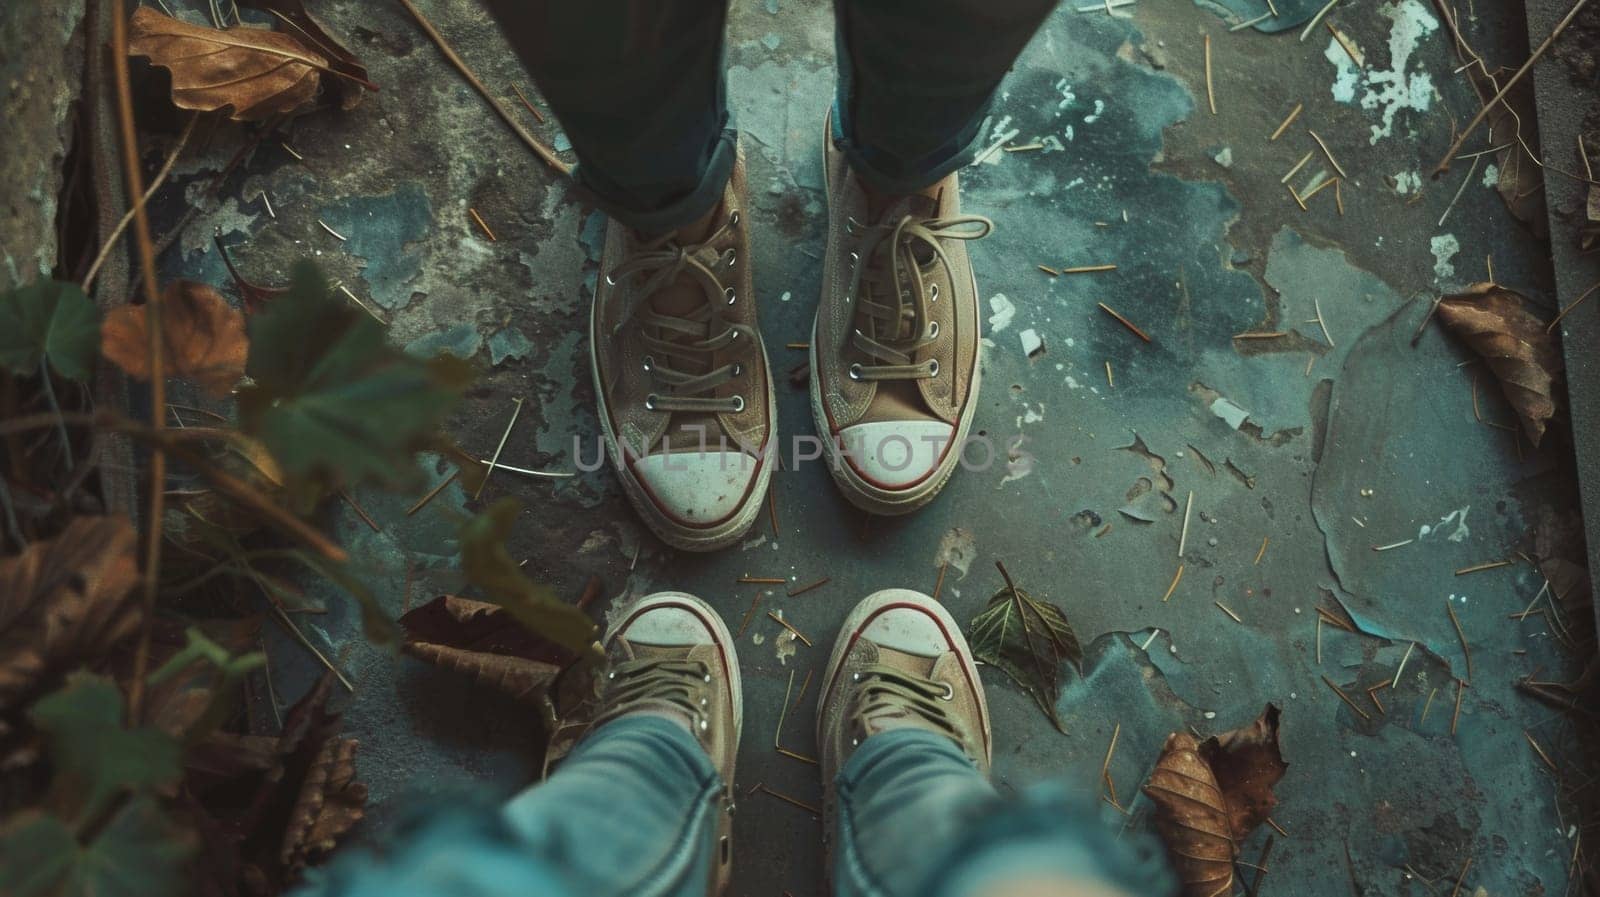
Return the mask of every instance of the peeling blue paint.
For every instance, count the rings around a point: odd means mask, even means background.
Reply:
[[[410,286],[421,271],[421,256],[407,245],[422,240],[433,226],[431,207],[422,186],[407,182],[388,195],[350,197],[323,207],[320,212],[322,220],[345,237],[344,251],[363,260],[362,276],[373,299],[386,309],[399,309],[409,302],[412,294]]]

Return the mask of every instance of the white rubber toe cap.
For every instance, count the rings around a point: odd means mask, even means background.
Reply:
[[[861,630],[861,636],[881,646],[921,657],[936,657],[956,648],[941,626],[937,603],[924,594],[904,589],[889,589],[873,594],[870,605],[876,610],[867,625]],[[877,610],[886,605],[907,605],[903,606],[891,606],[886,610]]]
[[[738,451],[720,452],[692,452],[649,455],[633,463],[633,473],[649,492],[654,504],[664,513],[680,523],[692,526],[707,526],[723,521],[734,514],[748,493],[758,467],[758,459]]]
[[[874,484],[887,489],[903,488],[923,480],[938,467],[955,434],[955,428],[943,421],[884,421],[858,424],[842,429],[841,436],[852,465],[865,478]]]
[[[629,611],[631,618],[624,629],[615,634],[635,643],[658,646],[687,646],[716,643],[717,637],[705,614],[714,614],[699,600],[684,593],[664,592],[645,597]]]

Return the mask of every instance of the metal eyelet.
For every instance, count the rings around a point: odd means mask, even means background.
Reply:
[[[861,677],[859,672],[854,672],[856,673],[852,673],[852,682],[859,682]]]
[[[743,372],[743,368],[741,363],[734,363],[731,375],[733,377],[741,376]]]
[[[709,673],[703,674],[703,682],[708,683],[712,682],[712,678]]]
[[[852,250],[849,254],[849,258],[853,266],[859,263],[860,257],[858,253]]]
[[[940,327],[939,322],[934,321],[930,323],[928,333],[930,338],[936,338],[940,331]]]
[[[937,283],[931,285],[930,294],[930,301],[937,301],[939,297],[939,288]]]
[[[952,684],[945,682],[945,686],[946,692],[939,698],[942,700],[949,701],[953,699],[954,693],[954,689]]]
[[[708,720],[706,717],[702,716],[699,721],[699,727],[700,731],[707,731],[709,727]]]
[[[642,358],[642,369],[646,372],[651,372],[654,362],[652,355],[647,355]]]
[[[729,225],[735,227],[739,225],[741,218],[739,210],[735,210],[730,213],[729,220]]]
[[[734,303],[736,299],[736,292],[733,287],[729,287],[724,290],[724,296],[726,300],[726,303],[730,305]]]
[[[850,379],[861,382],[863,370],[861,363],[854,363],[849,366],[848,373]]]
[[[724,252],[722,258],[722,262],[725,267],[732,268],[736,262],[737,254],[735,249],[731,247]]]
[[[744,411],[746,406],[745,399],[741,396],[736,395],[734,398],[736,403],[732,413],[739,413]]]
[[[607,272],[604,276],[605,283],[609,286],[614,286],[618,283],[612,276],[610,272]]]
[[[646,396],[644,403],[646,410],[655,411],[658,401],[658,396],[652,393]]]
[[[931,359],[929,363],[929,374],[930,378],[936,378],[938,375],[941,368],[937,359]]]

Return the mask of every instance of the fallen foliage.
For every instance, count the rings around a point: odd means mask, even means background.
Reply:
[[[1549,421],[1556,412],[1556,385],[1564,366],[1561,353],[1542,321],[1528,311],[1524,297],[1501,285],[1486,282],[1474,284],[1461,293],[1446,296],[1439,302],[1437,315],[1447,328],[1481,356],[1499,380],[1504,395],[1518,415],[1529,441],[1538,447]]]

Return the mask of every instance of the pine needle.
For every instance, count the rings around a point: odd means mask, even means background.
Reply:
[[[1208,33],[1204,37],[1204,70],[1207,96],[1210,114],[1214,116],[1217,112],[1213,86],[1211,38]]]
[[[1341,178],[1348,178],[1347,174],[1340,164],[1328,148],[1326,144],[1320,136],[1313,130],[1308,130],[1309,134],[1321,149],[1325,156],[1339,174]],[[1331,23],[1328,27],[1332,28]]]
[[[1184,570],[1184,565],[1180,563],[1178,567],[1175,575],[1162,599],[1163,603],[1167,602],[1175,590],[1182,577]]]
[[[797,638],[807,647],[813,647],[813,643],[803,634],[791,624],[771,611],[767,611],[766,615],[792,634]]]
[[[1259,565],[1269,544],[1270,536],[1264,537],[1260,548],[1253,562],[1253,565]]]
[[[1097,303],[1098,307],[1116,320],[1144,341],[1148,343],[1153,342],[1150,336],[1126,318],[1102,302]]]
[[[1296,105],[1269,137],[1269,142],[1275,142],[1299,115],[1303,109],[1303,103],[1297,103]]]
[[[1322,677],[1324,681],[1345,704],[1364,720],[1371,720],[1371,716],[1362,708],[1357,704],[1337,685],[1325,674]]]

